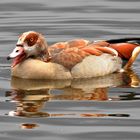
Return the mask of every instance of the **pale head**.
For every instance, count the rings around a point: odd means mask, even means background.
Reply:
[[[19,63],[25,59],[33,56],[34,57],[40,57],[45,54],[46,54],[47,50],[47,44],[44,37],[39,33],[34,31],[27,31],[29,32],[25,32],[21,35],[19,37],[17,42],[16,47],[12,52],[7,58],[7,59],[11,59],[14,58],[14,62],[15,61],[12,66],[14,66]]]

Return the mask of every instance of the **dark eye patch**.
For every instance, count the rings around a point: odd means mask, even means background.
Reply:
[[[30,35],[29,33],[25,39],[25,42],[27,42],[28,46],[32,46],[37,42],[38,38],[38,34],[34,33],[30,33]]]

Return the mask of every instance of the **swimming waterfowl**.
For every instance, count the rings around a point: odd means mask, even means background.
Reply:
[[[119,39],[100,41],[93,41],[93,42],[83,39],[78,39],[65,42],[59,42],[52,45],[48,46],[46,41],[43,35],[37,32],[33,31],[28,31],[19,36],[16,47],[12,52],[6,59],[13,59],[11,70],[11,76],[27,79],[66,79],[83,78],[87,78],[101,76],[120,71],[124,66],[124,69],[128,69],[132,65],[140,51],[140,38],[133,38]]]

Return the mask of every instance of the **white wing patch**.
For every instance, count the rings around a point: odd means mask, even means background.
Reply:
[[[87,57],[80,63],[76,65],[72,68],[71,73],[73,78],[88,78],[92,77],[103,76],[120,70],[122,66],[122,60],[118,57],[115,56],[115,57],[109,54],[104,54],[100,56],[98,56],[92,55]]]

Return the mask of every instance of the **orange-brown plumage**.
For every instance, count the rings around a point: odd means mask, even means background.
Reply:
[[[121,58],[124,59],[128,60],[128,58],[129,60],[132,55],[133,50],[138,46],[137,44],[125,43],[115,43],[117,44],[112,44],[108,47],[110,47],[116,50]]]
[[[67,68],[70,69],[75,65],[83,60],[86,56],[93,55],[99,56],[104,53],[109,53],[107,54],[115,55],[114,52],[113,52],[106,47],[106,46],[108,43],[104,41],[102,42],[96,43],[98,42],[93,43],[93,42],[90,43],[89,41],[82,39],[78,39],[74,40],[66,42],[62,42],[51,45],[48,49],[48,50],[50,54],[51,59],[48,61],[61,64]],[[104,44],[105,46],[102,45]]]
[[[78,40],[74,40],[66,42],[61,43],[57,43],[51,46],[49,49],[52,55],[52,62],[60,63],[61,64],[68,68],[71,68],[76,64],[82,61],[86,56],[93,55],[99,56],[103,54],[103,53],[107,53],[112,55],[115,56],[116,54],[117,51],[118,55],[118,56],[122,58],[122,60],[127,60],[127,61],[131,58],[132,64],[134,61],[131,57],[134,50],[140,44],[135,43],[123,42],[125,43],[118,42],[120,43],[112,43],[112,44],[106,41],[103,41],[91,42],[87,40],[81,39],[76,39]],[[111,49],[117,50],[116,51],[116,52],[112,51]]]
[[[51,60],[50,58],[50,62],[52,62],[56,63],[61,64],[67,68],[70,69],[76,64],[82,61],[82,59],[89,55],[90,54],[81,49],[82,48],[86,47],[87,43],[86,42],[88,41],[84,40],[80,39],[81,40],[73,40],[69,42],[67,42],[57,43],[49,47],[48,50],[50,54]]]

